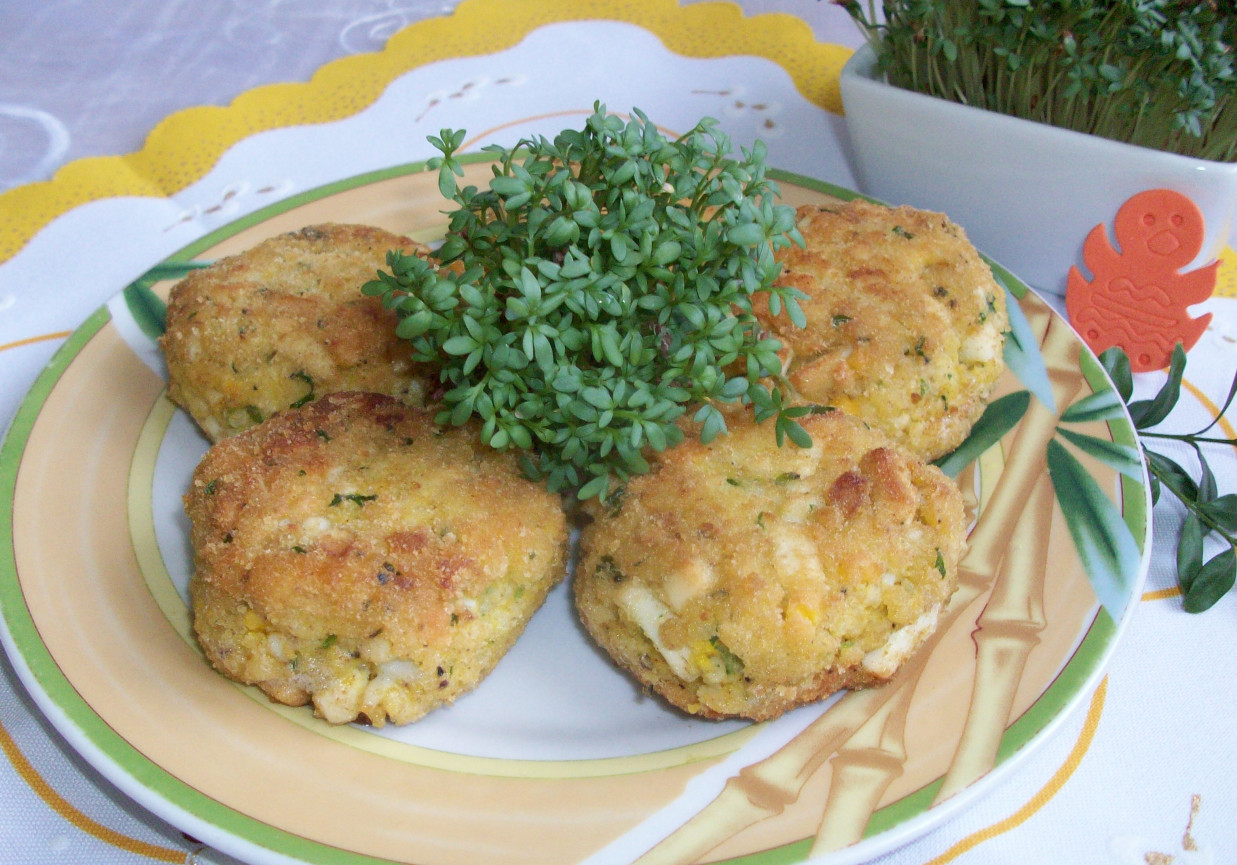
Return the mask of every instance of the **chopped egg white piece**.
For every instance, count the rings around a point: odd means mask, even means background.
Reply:
[[[691,600],[704,594],[716,584],[717,573],[709,562],[699,558],[694,558],[688,560],[668,574],[665,580],[664,587],[667,599],[671,608],[679,611]]]
[[[867,671],[880,678],[887,679],[893,675],[905,659],[915,651],[927,636],[935,630],[941,607],[937,605],[926,611],[913,622],[894,631],[884,645],[867,653],[861,664]]]
[[[660,627],[662,623],[673,616],[672,610],[655,597],[647,588],[634,584],[629,584],[619,595],[618,602],[624,611],[641,629],[678,676],[685,681],[693,681],[698,675],[689,664],[690,653],[688,649],[672,649],[666,646],[660,636]]]

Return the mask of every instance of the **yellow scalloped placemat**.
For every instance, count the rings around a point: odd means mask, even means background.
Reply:
[[[1218,271],[1214,295],[1218,297],[1228,297],[1237,299],[1237,251],[1230,246],[1223,250],[1220,256],[1221,266]]]
[[[226,106],[203,106],[176,112],[156,126],[140,151],[124,155],[86,158],[64,165],[51,180],[24,185],[0,194],[0,264],[14,255],[33,235],[59,215],[87,202],[117,196],[167,197],[203,178],[228,148],[250,135],[278,128],[335,121],[350,117],[373,103],[393,80],[410,70],[442,60],[490,54],[510,48],[535,29],[556,22],[595,20],[618,21],[638,25],[657,35],[670,51],[689,57],[710,58],[739,55],[763,57],[783,67],[806,99],[834,113],[842,113],[838,79],[851,48],[817,42],[808,24],[794,15],[775,13],[746,17],[739,6],[725,1],[679,6],[676,0],[463,0],[452,15],[417,22],[396,33],[380,52],[348,56],[324,65],[308,82],[272,84],[248,91]]]

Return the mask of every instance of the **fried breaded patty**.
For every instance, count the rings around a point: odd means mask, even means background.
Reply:
[[[965,516],[959,491],[945,475],[892,444],[887,437],[839,410],[804,418],[813,447],[777,446],[771,425],[730,420],[730,432],[705,445],[691,439],[658,457],[650,474],[631,479],[617,502],[596,509],[594,521],[582,530],[580,563],[574,579],[574,595],[581,620],[596,642],[640,682],[686,712],[711,718],[738,717],[765,720],[844,688],[862,687],[886,680],[935,629],[939,613],[956,587],[958,564],[965,548]]]
[[[435,381],[433,369],[412,362],[409,344],[395,335],[396,314],[383,308],[379,298],[362,296],[361,286],[384,267],[388,249],[424,254],[428,248],[404,237],[370,226],[324,224],[271,238],[240,254],[220,260],[183,278],[170,292],[166,331],[160,341],[169,371],[168,397],[186,410],[213,442],[251,426],[274,413],[335,391],[354,390],[389,394],[419,405]]]
[[[1004,292],[962,230],[943,215],[903,206],[894,208],[857,200],[832,206],[800,206],[796,221],[806,244],[778,251],[783,270],[776,283],[792,286],[809,296],[801,303],[808,326],[796,329],[784,312],[775,319],[763,303],[755,304],[757,316],[783,344],[783,358],[789,382],[803,401],[838,407],[875,425],[925,460],[933,460],[959,446],[983,411],[1004,368],[1003,344],[1008,322]]]
[[[260,688],[276,701],[296,706],[312,701],[317,714],[333,724],[359,720],[378,726],[410,722],[477,685],[497,664],[565,571],[568,530],[560,498],[521,476],[514,459],[483,445],[474,427],[438,428],[430,411],[377,394],[337,393],[273,417],[212,447],[198,465],[184,503],[192,524],[195,573],[191,581],[194,626],[207,658],[226,676]]]

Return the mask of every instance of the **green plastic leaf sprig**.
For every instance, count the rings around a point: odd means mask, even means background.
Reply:
[[[1128,357],[1118,348],[1111,348],[1100,355],[1100,360],[1114,382],[1140,436],[1152,483],[1152,499],[1157,501],[1165,489],[1181,503],[1186,513],[1178,540],[1176,560],[1178,580],[1183,596],[1183,608],[1192,613],[1207,610],[1232,589],[1237,579],[1237,494],[1219,495],[1215,475],[1208,460],[1207,447],[1217,445],[1237,448],[1237,439],[1227,439],[1211,433],[1237,397],[1237,374],[1233,378],[1227,397],[1213,421],[1195,432],[1180,434],[1154,431],[1169,415],[1179,400],[1186,359],[1185,350],[1178,344],[1171,358],[1166,381],[1152,398],[1131,401],[1133,382]],[[1179,441],[1193,450],[1199,468],[1197,475],[1192,474],[1178,462],[1159,452],[1148,449],[1147,441]],[[1209,537],[1222,541],[1222,549],[1208,560],[1203,543]]]

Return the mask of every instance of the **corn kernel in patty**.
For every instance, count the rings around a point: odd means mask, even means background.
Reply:
[[[691,439],[658,457],[650,474],[632,479],[612,507],[596,506],[593,521],[582,530],[581,556],[574,587],[577,608],[589,634],[626,670],[673,705],[704,717],[772,718],[801,703],[818,700],[840,689],[884,682],[933,631],[939,614],[956,587],[958,564],[965,546],[965,519],[960,493],[947,477],[855,419],[836,411],[804,418],[813,447],[777,446],[771,426],[732,417],[729,433],[706,445]]]

